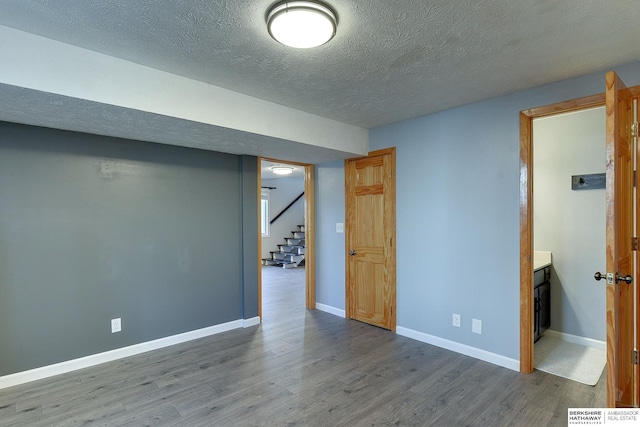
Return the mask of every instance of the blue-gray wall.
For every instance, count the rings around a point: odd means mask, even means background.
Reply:
[[[257,160],[253,158],[5,123],[0,123],[0,349],[0,376],[257,315]],[[122,332],[113,335],[110,330],[110,318],[122,317]]]
[[[316,166],[315,170],[316,178],[315,182],[316,228],[316,302],[341,310],[345,310],[345,233],[336,233],[336,223],[345,223],[344,161],[339,161]]]
[[[377,128],[370,130],[370,150],[396,146],[397,152],[397,326],[514,359],[519,357],[519,111],[605,91],[605,71],[596,73]],[[320,222],[319,231],[317,291],[318,303],[344,309],[344,242]],[[332,164],[317,167],[317,218],[321,220],[344,217],[344,201],[335,196],[344,192],[340,168]],[[640,62],[616,69],[628,85],[640,85]],[[483,320],[482,335],[471,333],[471,318]],[[462,328],[452,327],[452,313],[461,314]],[[593,265],[593,272],[602,267]]]

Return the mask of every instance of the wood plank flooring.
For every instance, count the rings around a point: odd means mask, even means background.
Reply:
[[[384,330],[317,311],[307,311],[304,307],[304,272],[302,268],[288,270],[276,267],[263,267],[263,323],[259,326],[224,333],[31,383],[0,390],[0,426],[69,426],[92,425],[119,426],[378,426],[388,425],[431,426],[561,426],[567,425],[567,407],[601,407],[605,405],[605,379],[601,378],[595,388],[538,371],[525,375],[481,361],[403,337]]]

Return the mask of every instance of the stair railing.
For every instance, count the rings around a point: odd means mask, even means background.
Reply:
[[[290,208],[301,198],[304,196],[304,192],[303,192],[297,197],[287,206],[269,222],[272,224]]]

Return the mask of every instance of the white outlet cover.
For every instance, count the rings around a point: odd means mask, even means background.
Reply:
[[[121,330],[121,318],[116,318],[111,320],[111,332],[113,333],[120,332]]]
[[[453,326],[456,327],[460,327],[461,325],[461,319],[459,314],[453,314]]]
[[[344,233],[344,223],[336,223],[336,233]]]
[[[482,334],[482,321],[477,319],[473,319],[472,322],[472,332],[478,334]]]

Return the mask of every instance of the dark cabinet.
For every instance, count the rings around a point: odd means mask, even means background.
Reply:
[[[534,342],[538,340],[542,335],[550,326],[550,265],[537,270],[534,273],[534,287],[533,291],[534,299]]]

